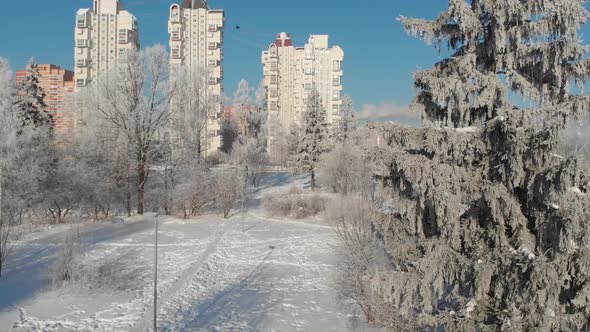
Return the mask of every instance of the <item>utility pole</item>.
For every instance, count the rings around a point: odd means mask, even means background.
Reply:
[[[157,280],[158,280],[157,276],[158,266],[158,222],[159,212],[156,212],[155,219],[155,229],[154,252],[154,294],[153,299],[154,303],[153,322],[154,332],[157,332],[157,300],[158,296],[157,295]]]

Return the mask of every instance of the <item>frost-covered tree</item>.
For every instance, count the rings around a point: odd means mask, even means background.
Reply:
[[[114,214],[125,212],[130,217],[132,213],[132,186],[134,162],[128,137],[122,130],[115,126],[100,113],[95,110],[97,95],[93,89],[86,89],[79,92],[77,98],[78,107],[76,143],[68,153],[74,156],[79,163],[89,171],[83,173],[84,181],[93,184],[90,202],[86,207],[90,209],[89,214],[93,215],[96,222],[102,218],[109,218]]]
[[[276,116],[273,116],[268,118],[268,131],[274,134],[272,138],[268,143],[268,147],[270,159],[273,164],[282,166],[284,167],[289,159],[288,132],[282,124],[278,120]]]
[[[375,223],[375,230],[382,239],[395,269],[366,276],[377,298],[374,308],[390,308],[374,313],[378,321],[393,325],[388,319],[397,315],[414,320],[423,328],[441,328],[448,331],[578,331],[590,328],[590,248],[590,173],[574,158],[564,158],[554,153],[568,120],[589,111],[590,95],[576,93],[571,84],[584,85],[590,71],[590,61],[584,58],[586,50],[577,33],[589,17],[582,0],[548,1],[449,0],[449,9],[433,21],[399,18],[408,32],[440,47],[447,45],[453,54],[430,69],[415,72],[417,95],[412,107],[421,111],[426,128],[417,129],[391,125],[377,126],[382,144],[374,154],[392,199],[392,210]]]
[[[346,140],[344,143],[336,145],[331,151],[321,156],[318,168],[320,172],[319,182],[336,193],[347,194],[355,192],[366,194],[370,191],[370,182],[373,166],[362,152],[361,148]]]
[[[302,129],[300,125],[294,122],[293,122],[288,129],[286,140],[286,144],[288,157],[288,161],[296,161],[297,156],[299,147],[299,143],[302,135]]]
[[[297,160],[298,168],[308,173],[311,177],[311,188],[314,192],[316,185],[316,168],[322,154],[328,151],[328,124],[326,120],[326,112],[322,105],[320,95],[316,89],[309,94],[306,109],[303,115],[303,119],[301,129],[301,136],[298,141],[297,152]]]
[[[47,104],[43,101],[46,95],[44,90],[40,84],[40,75],[38,65],[32,57],[26,69],[26,74],[22,79],[17,87],[18,91],[15,103],[15,108],[17,109],[22,128],[23,127],[28,126],[41,127],[52,124],[53,120],[47,109]]]
[[[263,87],[256,90],[252,89],[247,81],[241,80],[236,91],[234,93],[232,100],[232,111],[231,113],[232,119],[238,127],[239,134],[247,137],[262,138],[262,136],[266,136],[266,123],[267,113],[265,110],[265,90]]]
[[[145,187],[155,155],[154,147],[159,135],[170,118],[169,105],[172,94],[175,89],[169,84],[168,75],[168,55],[164,47],[159,44],[139,52],[129,52],[124,62],[120,63],[118,67],[98,81],[98,95],[94,99],[96,104],[89,107],[98,112],[113,126],[126,136],[135,169],[137,201],[137,214],[144,214]]]
[[[3,121],[0,121],[0,158],[0,278],[2,275],[2,268],[3,264],[13,250],[14,224],[9,218],[4,208],[6,200],[4,190],[4,180],[5,170],[11,162],[17,146],[16,144],[18,120],[13,109],[14,87],[12,83],[12,72],[6,59],[0,57],[0,117]]]
[[[172,79],[174,88],[171,104],[171,112],[169,124],[171,128],[170,137],[171,143],[173,144],[175,153],[182,156],[196,156],[199,158],[206,149],[204,142],[206,132],[208,116],[213,109],[213,101],[209,95],[208,90],[208,71],[204,68],[198,68],[194,69],[183,66],[173,69]]]
[[[351,131],[353,131],[355,126],[355,114],[354,103],[352,97],[348,95],[345,95],[342,100],[342,104],[340,112],[340,119],[336,126],[334,134],[335,138],[337,142],[342,142],[348,139],[350,136]]]
[[[269,162],[269,158],[266,149],[265,143],[259,139],[255,138],[249,138],[245,136],[240,136],[233,145],[232,151],[230,158],[231,163],[235,165],[240,165],[246,168],[248,178],[254,187],[258,187],[260,184],[266,173],[266,168]]]
[[[205,204],[204,193],[209,189],[204,174],[207,168],[202,165],[204,160],[201,156],[206,150],[206,134],[207,123],[215,110],[213,97],[208,94],[208,71],[204,68],[193,69],[182,66],[173,69],[172,76],[174,91],[171,104],[171,112],[169,125],[166,129],[166,133],[157,146],[158,161],[162,170],[162,179],[159,189],[160,200],[167,215],[179,211],[185,219],[200,213]]]
[[[214,179],[211,192],[215,206],[223,211],[223,218],[228,219],[232,210],[238,199],[241,195],[243,190],[244,179],[240,170],[240,169],[231,167],[223,170],[218,170],[216,174],[214,174]]]

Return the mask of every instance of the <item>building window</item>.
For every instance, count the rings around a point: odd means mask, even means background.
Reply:
[[[305,68],[304,71],[305,74],[308,75],[312,75],[313,73],[313,69],[311,68]]]
[[[88,40],[84,39],[77,39],[76,42],[76,47],[80,48],[84,48],[88,46]]]
[[[273,98],[277,98],[278,96],[278,90],[276,89],[271,89],[270,97]]]
[[[332,114],[335,115],[339,115],[340,113],[340,105],[336,104],[335,103],[332,107]]]
[[[77,17],[77,27],[80,28],[86,28],[87,26],[87,21],[85,15],[82,15]]]
[[[333,94],[333,101],[339,101],[340,99],[341,93],[338,89],[338,91],[334,91]]]
[[[271,75],[271,84],[278,84],[278,76],[276,75]]]
[[[217,43],[213,42],[209,42],[208,44],[208,48],[209,50],[213,50],[217,49],[218,46]]]
[[[341,84],[341,77],[339,76],[334,76],[333,81],[333,86],[340,86]]]
[[[120,44],[125,44],[129,42],[129,34],[127,29],[119,29],[118,40]]]
[[[172,58],[176,59],[180,59],[181,57],[181,51],[180,46],[176,45],[177,46],[173,46],[171,51],[172,57]]]
[[[174,7],[171,12],[170,19],[173,22],[178,22],[180,21],[180,17],[178,7]]]
[[[333,62],[333,70],[336,71],[340,71],[341,69],[341,61],[336,60],[334,61]]]
[[[87,59],[77,59],[76,62],[76,66],[80,68],[85,67],[87,67],[88,61],[87,63]]]
[[[176,27],[178,28],[173,28],[172,33],[172,40],[175,41],[180,41],[180,27]]]

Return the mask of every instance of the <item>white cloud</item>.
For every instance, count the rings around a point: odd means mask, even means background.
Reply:
[[[416,125],[420,123],[419,113],[413,111],[406,105],[400,105],[395,102],[385,102],[378,105],[372,104],[366,104],[362,105],[361,110],[357,115],[358,120],[371,121],[377,121],[381,122],[390,121]]]

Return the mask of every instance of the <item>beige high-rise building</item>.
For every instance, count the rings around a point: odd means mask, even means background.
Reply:
[[[207,0],[186,0],[181,4],[173,4],[170,8],[170,13],[168,29],[170,37],[170,66],[183,66],[192,72],[207,74],[207,98],[211,104],[208,116],[206,135],[206,154],[216,153],[222,144],[221,135],[221,128],[223,84],[223,36],[225,17],[223,10],[209,9]]]
[[[340,112],[342,101],[342,65],[344,58],[344,51],[338,46],[329,47],[329,35],[311,35],[305,47],[294,47],[290,33],[281,32],[277,37],[274,43],[270,45],[269,50],[262,53],[262,60],[264,75],[264,84],[268,94],[267,97],[269,117],[280,124],[287,131],[293,123],[300,124],[306,108],[307,98],[310,92],[314,89],[318,91],[327,114],[327,120],[329,124],[336,124],[340,119]]]
[[[113,68],[126,57],[126,52],[139,49],[139,42],[138,25],[135,16],[126,10],[122,2],[118,0],[94,0],[93,8],[83,9],[78,10],[76,17],[75,38],[75,80],[77,88],[84,87]]]

